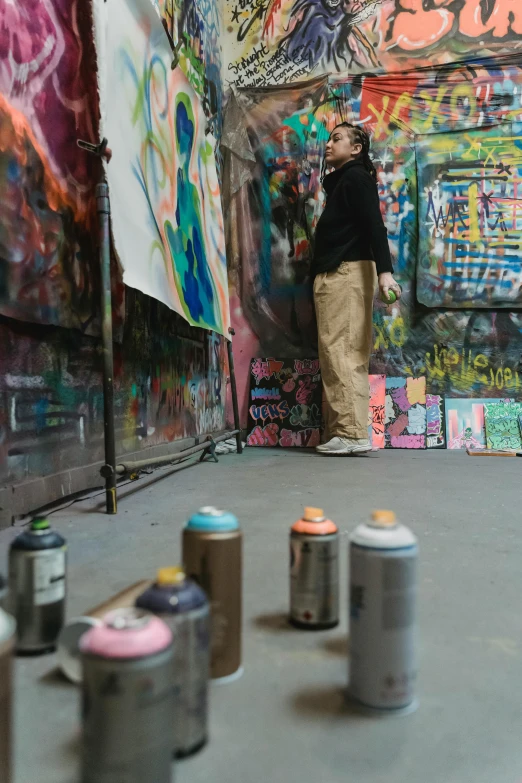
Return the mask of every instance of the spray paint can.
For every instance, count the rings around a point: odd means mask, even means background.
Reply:
[[[172,729],[175,716],[175,700],[172,679],[172,662],[173,654],[172,633],[162,620],[138,609],[117,609],[106,616],[102,625],[93,627],[80,640],[83,666],[82,705],[83,738],[81,783],[171,783]]]
[[[221,511],[209,506],[203,508],[189,520],[183,532],[183,561],[187,575],[198,583],[206,593],[210,602],[211,618],[211,677],[224,683],[241,676],[242,587],[242,536],[237,518],[229,512]]]
[[[349,695],[367,710],[379,714],[406,714],[416,710],[415,687],[417,674],[415,613],[416,601],[417,539],[409,529],[396,521],[395,514],[390,511],[376,511],[369,522],[359,525],[350,537],[350,640]]]
[[[64,626],[57,640],[57,664],[61,671],[71,682],[80,683],[82,679],[82,665],[79,644],[81,638],[91,627],[102,624],[103,616],[116,609],[133,607],[138,596],[152,584],[152,579],[143,579],[126,588],[95,607],[89,610],[83,615],[72,619]]]
[[[17,653],[32,654],[48,652],[53,650],[64,621],[66,593],[66,543],[63,537],[51,528],[46,518],[35,518],[28,529],[14,539],[9,552],[9,608],[17,622]]]
[[[0,608],[4,608],[6,607],[8,591],[7,588],[7,583],[3,576],[0,573]]]
[[[13,778],[12,761],[12,656],[15,642],[16,630],[16,624],[13,617],[0,609],[0,782],[5,783],[12,783]]]
[[[210,632],[209,605],[204,591],[194,581],[187,579],[183,568],[174,567],[159,569],[156,582],[137,599],[136,606],[159,616],[170,628],[173,634],[174,644],[173,679],[176,691],[176,719],[174,729],[174,748],[176,756],[183,757],[194,753],[206,744],[208,729],[208,686],[210,671],[210,655],[209,636]]]
[[[339,622],[339,535],[337,526],[326,518],[322,509],[306,507],[302,518],[292,526],[290,534],[290,622],[300,628],[312,630],[328,629],[336,626]]]

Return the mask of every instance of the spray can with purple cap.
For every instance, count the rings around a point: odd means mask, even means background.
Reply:
[[[209,628],[209,605],[204,591],[193,581],[187,578],[183,568],[171,567],[158,570],[156,582],[137,598],[135,606],[154,613],[162,619],[172,631],[174,640],[173,677],[176,693],[176,718],[173,734],[173,746],[177,757],[191,755],[206,744],[208,731],[208,686],[210,670]]]

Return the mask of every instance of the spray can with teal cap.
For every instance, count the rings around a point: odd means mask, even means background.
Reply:
[[[17,625],[17,653],[34,654],[52,651],[64,622],[66,594],[66,543],[63,537],[51,528],[47,518],[37,517],[32,522],[28,530],[17,536],[11,545],[9,553],[9,594],[8,603],[11,614],[15,617]]]
[[[242,588],[242,535],[237,518],[232,514],[209,506],[201,509],[191,517],[183,531],[183,560],[186,574],[200,585],[209,597],[211,616],[211,656],[210,671],[212,680],[229,681],[241,676]]]

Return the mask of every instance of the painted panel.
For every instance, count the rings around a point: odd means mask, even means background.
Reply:
[[[107,4],[100,0],[95,4],[102,115],[102,133],[109,139],[118,139],[107,172],[111,192],[113,228],[116,249],[123,267],[123,279],[126,284],[155,298],[183,316],[189,323],[228,335],[229,313],[223,219],[212,136],[206,134],[206,119],[199,99],[179,67],[171,70],[172,51],[162,23],[149,0],[112,0]]]

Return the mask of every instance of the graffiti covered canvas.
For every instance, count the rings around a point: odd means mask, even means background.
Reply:
[[[172,51],[161,21],[149,0],[114,0],[95,4],[103,133],[113,145],[113,157],[107,169],[111,195],[115,246],[122,264],[124,283],[159,300],[184,317],[189,323],[228,335],[229,312],[223,220],[212,136],[205,133],[207,126],[200,100],[180,68],[172,69]]]
[[[487,129],[455,131],[419,137],[416,144],[419,185],[419,243],[417,293],[420,302],[431,307],[442,306],[467,308],[520,306],[522,302],[520,247],[522,243],[522,198],[520,194],[522,167],[522,142],[509,123]]]
[[[99,172],[88,155],[77,148],[76,138],[94,141],[97,108],[89,8],[78,0],[19,0],[0,4],[0,313],[15,319],[79,329],[87,333],[97,331],[96,266],[94,188]]]
[[[386,377],[385,415],[385,447],[403,449],[426,449],[426,381],[425,377],[417,378],[400,378]]]
[[[279,446],[285,448],[310,448],[319,445],[322,422],[321,408],[322,388],[320,371],[318,359],[310,359],[280,360],[272,358],[256,358],[251,360],[250,371],[250,398],[247,446]]]

